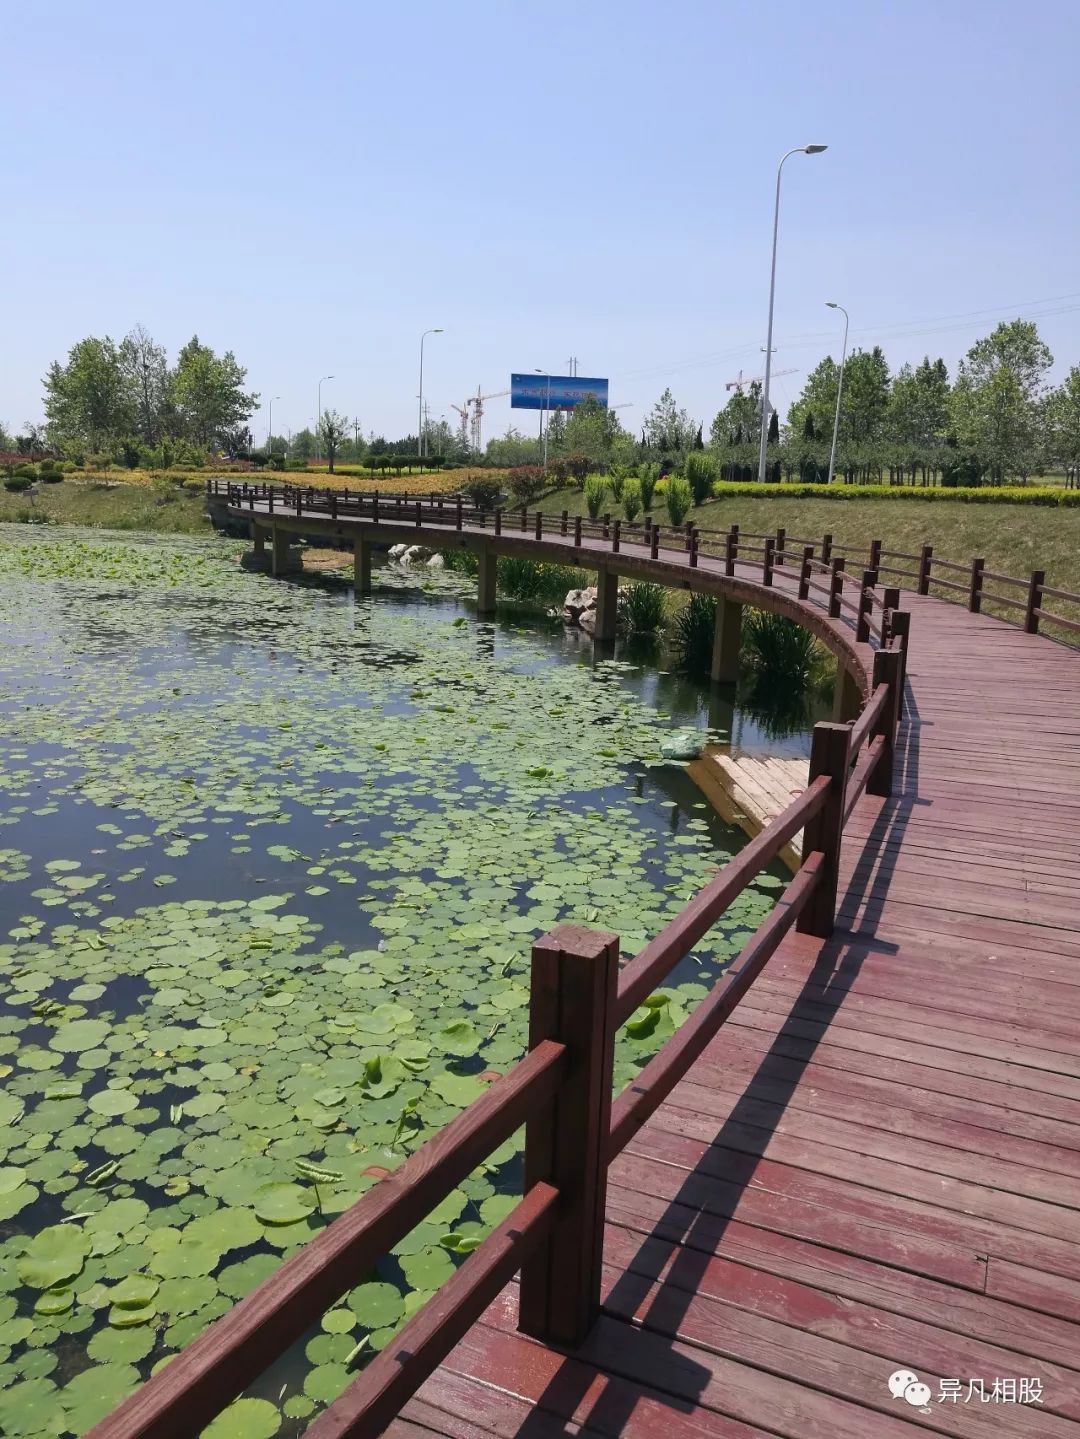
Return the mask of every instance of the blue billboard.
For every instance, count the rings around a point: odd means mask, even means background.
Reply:
[[[511,373],[511,407],[538,410],[572,409],[591,396],[604,407],[608,406],[608,382],[607,378]]]

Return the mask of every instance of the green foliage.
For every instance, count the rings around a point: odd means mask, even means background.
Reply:
[[[666,481],[665,500],[669,519],[672,525],[677,526],[683,524],[694,502],[693,492],[687,480],[678,475],[670,475]]]
[[[1003,503],[1035,506],[1068,507],[1080,506],[1080,491],[1044,486],[983,486],[963,488],[921,487],[894,485],[842,485],[736,483],[720,481],[713,487],[714,498],[793,499],[812,498],[841,503],[867,500],[898,503],[956,501],[979,504]]]
[[[511,497],[517,505],[528,505],[544,491],[546,484],[546,474],[541,466],[520,466],[508,472],[507,482]]]
[[[690,487],[695,505],[700,505],[710,496],[713,484],[718,479],[718,466],[715,457],[705,451],[693,450],[687,456],[684,468],[685,477]]]
[[[640,489],[643,509],[647,513],[651,511],[655,491],[659,476],[659,465],[654,462],[647,462],[638,466],[638,481]]]
[[[506,597],[537,602],[561,604],[569,590],[583,588],[589,581],[585,571],[573,567],[537,562],[510,556],[502,556],[498,558],[497,579],[498,588]]]
[[[710,672],[715,630],[716,601],[710,596],[694,592],[684,607],[678,611],[671,629],[671,643],[678,668],[685,673],[700,677]]]
[[[626,586],[622,593],[627,626],[630,634],[651,634],[663,626],[666,613],[667,597],[665,587],[647,582],[639,582]]]
[[[583,489],[584,498],[588,515],[592,519],[596,519],[600,514],[608,492],[608,485],[604,476],[597,474],[592,474],[585,479]]]
[[[29,489],[34,482],[33,477],[17,471],[6,476],[4,480],[4,488],[12,492],[23,492]]]
[[[627,470],[622,464],[613,464],[608,471],[608,484],[612,497],[616,503],[622,503],[623,492],[627,479]]]
[[[469,481],[463,488],[463,492],[473,503],[479,509],[489,511],[497,507],[501,496],[501,483],[494,478],[478,476]]]
[[[626,479],[623,484],[622,505],[623,513],[627,521],[633,522],[641,512],[642,504],[640,483],[635,479]]]
[[[828,655],[808,631],[791,619],[768,611],[747,608],[744,614],[741,635],[741,658],[743,665],[764,676],[806,689],[819,684],[828,667]]]

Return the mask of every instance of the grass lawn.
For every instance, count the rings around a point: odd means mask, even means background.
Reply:
[[[736,522],[745,533],[771,534],[782,525],[790,536],[817,540],[831,532],[834,542],[868,554],[871,539],[881,538],[885,548],[916,554],[924,543],[933,544],[936,556],[967,565],[975,555],[983,557],[988,570],[1025,579],[1035,568],[1045,569],[1047,584],[1080,594],[1080,508],[1045,508],[1012,504],[903,500],[842,501],[815,499],[760,499],[740,498],[711,501],[691,511],[691,517],[704,529],[726,529]],[[586,513],[582,493],[574,488],[545,495],[538,507],[556,515],[565,507],[572,515]],[[1080,618],[1080,611],[1054,600],[1047,607],[1072,619]],[[653,512],[659,524],[668,525],[662,497],[657,495]],[[1019,589],[997,585],[996,589],[1012,597],[1024,597]],[[617,515],[618,507],[610,497],[606,508]],[[1048,633],[1063,638],[1062,628],[1051,628]],[[907,561],[897,567],[913,568]],[[949,591],[947,598],[962,598]]]
[[[165,533],[211,533],[210,524],[204,514],[204,498],[201,491],[172,490],[162,494],[147,486],[65,480],[58,484],[40,485],[32,495],[28,492],[16,493],[0,488],[0,522],[24,522],[43,517],[50,523],[111,529]]]

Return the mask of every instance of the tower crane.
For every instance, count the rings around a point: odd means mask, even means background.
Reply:
[[[468,426],[469,412],[468,408],[469,402],[467,399],[464,406],[451,405],[451,408],[456,411],[460,418],[459,427],[460,442],[463,450],[468,448]]]
[[[744,385],[764,382],[764,375],[745,377],[741,369],[737,378],[727,381],[724,388],[728,391],[734,389],[741,395]],[[786,369],[771,371],[771,378],[798,373],[798,369],[788,368]]]
[[[470,428],[471,448],[479,454],[481,448],[482,422],[484,403],[488,400],[505,396],[511,392],[507,390],[482,395],[479,385],[477,394],[468,398],[465,402],[465,409],[472,405]],[[463,429],[465,424],[464,414],[459,407],[455,406],[459,414],[463,414],[462,423]]]

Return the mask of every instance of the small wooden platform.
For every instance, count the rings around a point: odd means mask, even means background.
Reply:
[[[732,753],[729,746],[708,746],[688,767],[687,772],[714,808],[728,823],[736,825],[752,838],[780,813],[807,787],[808,763],[806,759],[765,758]],[[798,870],[801,860],[802,836],[798,835],[781,852],[780,858],[793,873]]]

